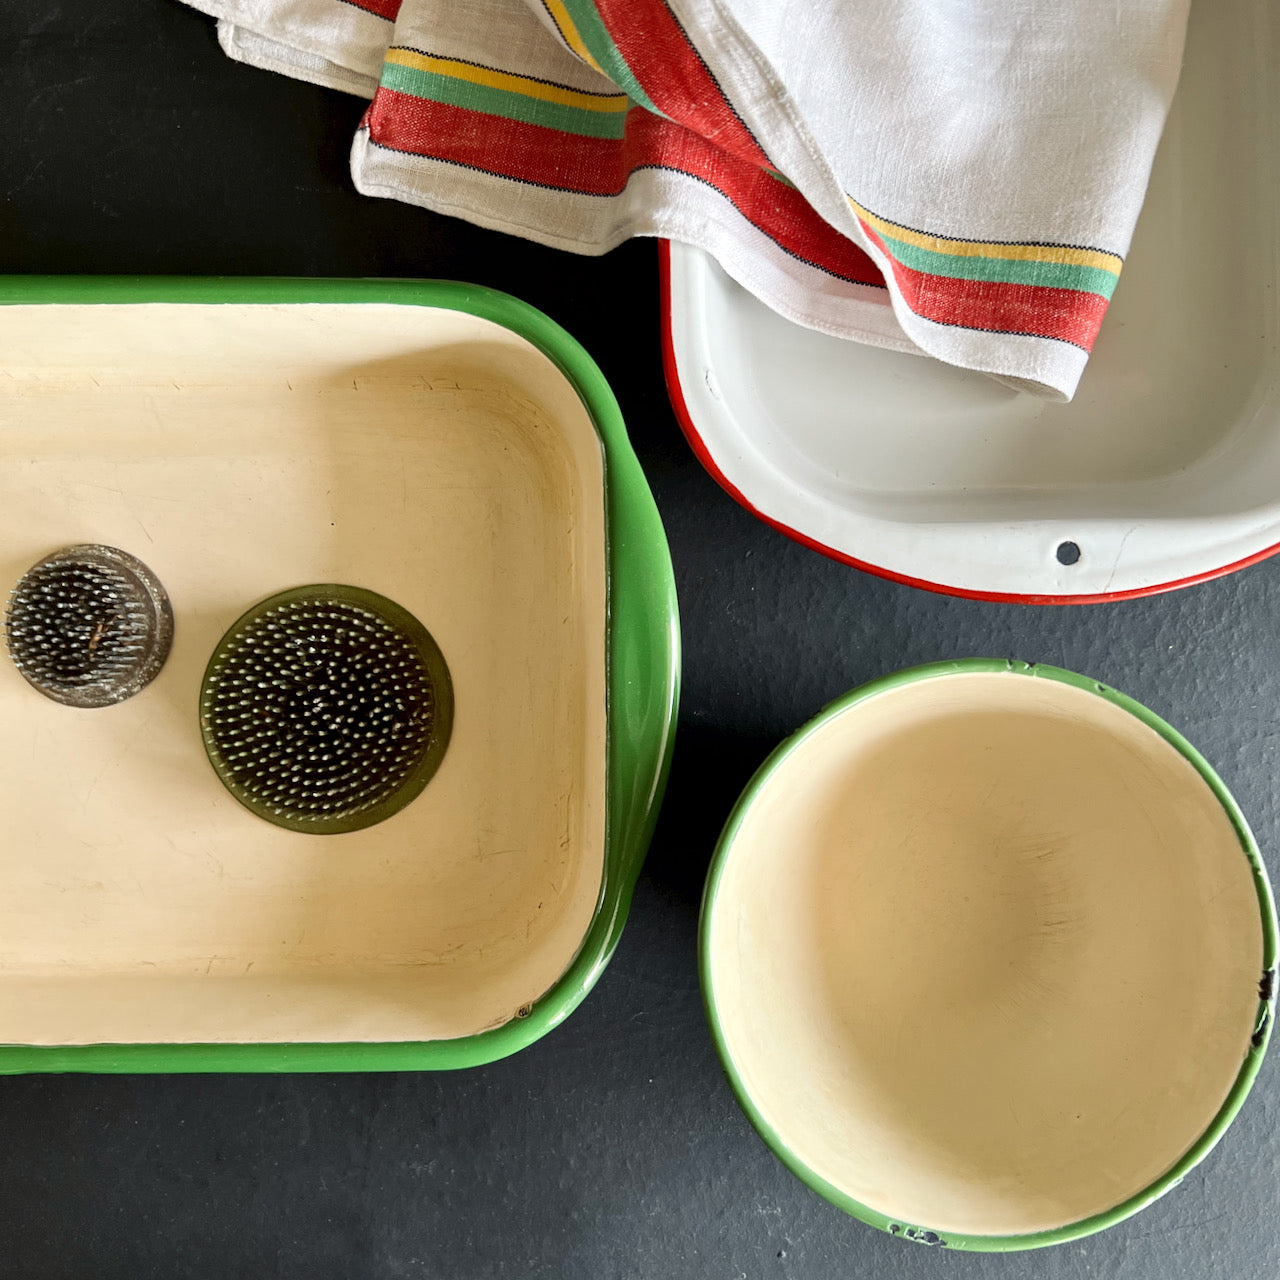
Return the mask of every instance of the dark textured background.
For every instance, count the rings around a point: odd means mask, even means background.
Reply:
[[[0,272],[445,276],[497,286],[540,306],[585,343],[614,385],[667,526],[683,608],[686,677],[676,759],[666,808],[619,952],[598,988],[568,1023],[516,1058],[463,1074],[363,1076],[35,1077],[0,1079],[0,1277],[66,1278],[369,1277],[671,1278],[1116,1277],[1122,1280],[1250,1280],[1280,1276],[1280,1053],[1274,1053],[1224,1144],[1174,1193],[1127,1223],[1083,1242],[1011,1258],[951,1255],[885,1237],[832,1209],[787,1173],[749,1129],[720,1073],[702,1018],[695,968],[697,896],[718,828],[738,790],[774,743],[844,689],[896,667],[955,655],[1008,655],[1072,667],[1129,692],[1182,728],[1216,765],[1250,817],[1274,870],[1279,561],[1222,581],[1140,603],[1048,610],[953,601],[882,582],[820,558],[756,523],[703,474],[677,431],[661,382],[655,246],[635,242],[600,260],[576,258],[352,192],[345,154],[362,106],[355,100],[233,64],[219,53],[210,21],[168,0],[10,0],[0,6]]]

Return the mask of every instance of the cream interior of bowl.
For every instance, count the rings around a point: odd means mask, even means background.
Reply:
[[[730,1060],[764,1121],[799,1161],[844,1194],[885,1215],[944,1233],[1021,1234],[1062,1226],[1115,1206],[1166,1172],[1203,1133],[1228,1094],[1250,1045],[1262,959],[1261,922],[1251,867],[1232,824],[1209,787],[1181,754],[1131,714],[1086,690],[1023,675],[969,673],[928,678],[887,691],[836,716],[803,740],[758,792],[726,854],[708,925],[710,989]]]
[[[602,449],[588,414],[567,379],[532,345],[497,325],[449,310],[397,305],[49,306],[0,307],[0,582],[13,583],[34,560],[67,543],[106,542],[138,555],[167,587],[176,616],[173,652],[157,680],[134,699],[106,709],[72,710],[35,693],[0,652],[0,1041],[22,1043],[404,1041],[456,1037],[502,1023],[555,984],[583,942],[601,889],[605,827],[605,541]],[[249,605],[284,588],[319,582],[351,583],[389,596],[420,619],[445,653],[457,700],[452,738],[441,767],[420,797],[387,822],[349,835],[301,836],[259,820],[226,792],[206,759],[197,722],[201,675],[219,637]]]

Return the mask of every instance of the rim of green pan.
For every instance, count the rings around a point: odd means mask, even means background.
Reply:
[[[453,310],[486,320],[517,334],[549,358],[578,394],[595,427],[603,452],[608,579],[606,655],[606,826],[603,877],[592,923],[568,969],[551,989],[499,1028],[451,1040],[370,1043],[106,1044],[55,1046],[0,1045],[0,1074],[42,1071],[137,1072],[442,1070],[480,1065],[507,1056],[537,1040],[567,1018],[597,982],[618,944],[669,775],[680,680],[680,636],[674,576],[665,533],[649,486],[630,443],[617,399],[596,363],[571,335],[535,307],[494,289],[451,281],[261,278],[0,276],[0,305],[212,304],[217,305],[395,304]]]
[[[1259,999],[1252,1042],[1224,1103],[1200,1137],[1169,1170],[1133,1196],[1105,1211],[1055,1229],[1020,1235],[971,1235],[939,1231],[924,1223],[912,1223],[886,1215],[846,1194],[807,1166],[757,1109],[729,1052],[715,998],[709,954],[710,921],[729,853],[747,814],[767,783],[804,741],[856,705],[915,682],[958,674],[993,673],[1018,678],[1047,679],[1080,689],[1126,710],[1178,750],[1195,767],[1229,817],[1252,871],[1262,927],[1264,972],[1274,973],[1277,953],[1277,919],[1274,899],[1258,847],[1245,818],[1230,792],[1206,760],[1178,731],[1139,702],[1095,680],[1057,667],[1002,659],[974,658],[933,663],[906,669],[869,682],[834,701],[784,741],[769,756],[747,784],[723,828],[710,865],[702,901],[699,932],[699,971],[706,1015],[725,1074],[747,1118],[777,1157],[813,1191],[854,1217],[887,1233],[920,1243],[964,1251],[1013,1252],[1063,1243],[1096,1233],[1135,1214],[1174,1187],[1212,1151],[1240,1109],[1258,1073],[1271,1033],[1275,993]]]

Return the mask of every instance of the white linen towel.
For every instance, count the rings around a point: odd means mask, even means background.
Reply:
[[[407,201],[576,252],[602,253],[631,235],[656,235],[696,244],[713,254],[732,277],[782,314],[808,327],[981,370],[1055,399],[1074,394],[1128,249],[1178,73],[1186,22],[1186,0],[685,0],[187,0],[218,19],[223,48],[242,61],[373,98],[352,148],[353,179],[361,192]]]

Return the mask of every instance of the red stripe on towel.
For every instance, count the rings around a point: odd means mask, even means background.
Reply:
[[[623,139],[591,138],[408,95],[381,87],[365,117],[372,142],[394,150],[450,162],[506,178],[573,193],[603,197],[620,195],[634,171],[649,168],[671,169],[708,184],[736,206],[740,213],[786,252],[833,275],[852,282],[884,286],[879,270],[862,250],[823,221],[795,189],[692,132],[637,107],[629,111]]]

